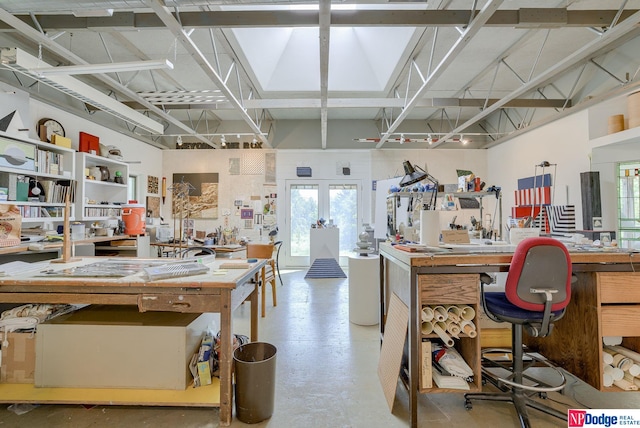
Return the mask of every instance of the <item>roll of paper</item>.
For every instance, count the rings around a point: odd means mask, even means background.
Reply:
[[[437,322],[433,327],[434,332],[438,335],[443,342],[445,346],[450,347],[451,347],[455,344],[454,343],[453,339],[443,330],[447,326],[443,324],[445,323]]]
[[[607,352],[603,352],[603,363],[606,365],[611,365],[613,362],[613,355]]]
[[[470,321],[474,319],[475,315],[475,310],[470,306],[463,306],[461,314],[461,318],[464,320]]]
[[[624,379],[636,385],[636,386],[640,386],[640,379],[631,375],[630,373],[625,373],[623,379]]]
[[[605,387],[609,387],[613,385],[613,380],[610,374],[606,373],[604,373],[603,378],[603,384]]]
[[[614,381],[622,379],[624,376],[624,372],[620,369],[616,367],[614,367],[610,365],[605,365],[604,369],[604,373],[609,374],[612,378]]]
[[[606,345],[611,346],[620,345],[622,342],[622,337],[620,336],[604,336],[603,339],[603,343]]]
[[[452,335],[453,337],[458,338],[461,330],[460,325],[455,322],[452,320],[448,319],[445,323],[447,327],[446,331]]]
[[[428,306],[423,306],[422,309],[421,314],[421,318],[423,322],[431,321],[434,317],[434,313],[432,308]]]
[[[421,324],[421,328],[422,334],[427,335],[432,333],[433,331],[433,325],[432,321],[423,321]]]
[[[441,231],[439,216],[439,211],[435,210],[420,210],[420,244],[430,246],[439,246],[439,239]]]
[[[615,354],[613,357],[613,363],[612,365],[619,368],[624,371],[628,371],[631,366],[633,365],[633,361],[629,358],[621,354]]]
[[[444,306],[435,306],[433,308],[432,307],[434,315],[434,319],[439,322],[447,320],[448,314]]]
[[[475,338],[477,335],[477,330],[475,324],[471,321],[463,321],[461,324],[461,328],[462,332],[466,334],[471,338]]]
[[[621,380],[614,380],[614,385],[625,391],[636,391],[638,390],[638,386],[624,379],[619,379]]]
[[[460,320],[460,315],[461,309],[456,305],[448,305],[450,306],[446,306],[446,308],[448,315],[448,319],[449,319],[457,323],[459,323],[461,319]]]

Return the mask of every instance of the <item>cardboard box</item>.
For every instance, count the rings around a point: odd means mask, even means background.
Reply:
[[[38,326],[36,349],[35,387],[125,388],[185,390],[193,380],[188,366],[192,356],[198,350],[202,335],[213,318],[214,314],[193,314],[158,312],[139,313],[136,306],[117,306],[95,305],[73,313],[55,318]]]
[[[35,361],[35,333],[31,332],[24,333],[14,332],[6,333],[7,337],[6,345],[3,334],[2,340],[3,344],[1,352],[2,362],[0,368],[0,383],[34,383]]]

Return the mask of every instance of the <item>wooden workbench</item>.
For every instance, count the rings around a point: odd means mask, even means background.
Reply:
[[[265,260],[259,260],[245,269],[228,269],[221,274],[216,272],[221,264],[229,260],[217,260],[207,263],[211,271],[206,274],[153,281],[148,281],[143,272],[119,278],[72,277],[68,276],[45,276],[39,271],[0,278],[0,303],[24,303],[136,305],[140,311],[161,311],[191,313],[220,313],[221,346],[220,351],[220,382],[209,387],[189,388],[185,391],[146,391],[107,389],[36,388],[32,385],[0,384],[0,402],[11,403],[27,402],[32,403],[129,404],[137,405],[220,406],[220,425],[228,426],[231,422],[233,398],[232,381],[232,312],[243,302],[249,298],[251,305],[251,341],[258,340],[258,285],[249,281],[264,267]],[[51,264],[42,268],[57,270],[84,265],[105,259],[96,256],[69,263]],[[117,261],[127,261],[126,257]]]
[[[623,346],[640,353],[640,327],[637,322],[640,312],[640,254],[624,250],[578,251],[570,250],[573,272],[577,280],[572,286],[571,301],[563,318],[555,324],[553,332],[548,338],[524,338],[529,347],[601,391],[623,391],[616,388],[604,387],[603,379],[602,336],[623,336]],[[461,304],[473,306],[479,315],[480,295],[480,273],[507,272],[513,253],[497,247],[478,252],[434,253],[411,253],[395,249],[389,244],[380,244],[380,290],[381,336],[384,336],[385,322],[391,294],[396,294],[409,309],[407,377],[401,377],[409,392],[410,427],[417,427],[417,393],[468,392],[463,390],[444,389],[435,387],[424,388],[419,385],[422,335],[420,326],[422,305]],[[474,339],[462,334],[455,346],[474,372],[474,381],[469,385],[471,392],[481,390],[481,352],[480,341],[483,334],[477,321],[477,335]],[[425,339],[436,338],[428,334]]]

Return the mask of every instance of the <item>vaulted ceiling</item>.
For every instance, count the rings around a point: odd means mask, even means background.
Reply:
[[[294,121],[312,122],[321,136],[316,148],[331,148],[329,130],[339,124],[368,123],[370,131],[351,139],[344,147],[391,148],[395,147],[486,148],[579,109],[636,89],[640,75],[640,0],[486,0],[452,0],[416,1],[374,0],[333,1],[181,0],[5,0],[0,1],[0,44],[3,48],[0,81],[28,90],[31,96],[89,116],[161,148],[174,148],[178,140],[221,148],[222,142],[251,142],[277,148],[283,137],[278,135],[279,126]],[[111,72],[101,68],[91,73],[48,79],[38,68],[85,64],[120,63],[152,59],[170,61],[172,69]],[[78,92],[75,81],[119,102],[113,107]]]

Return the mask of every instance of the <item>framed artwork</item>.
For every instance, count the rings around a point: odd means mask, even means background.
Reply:
[[[174,186],[178,183],[188,183],[190,191],[187,198],[174,198],[172,213],[174,217],[181,216],[197,219],[218,219],[218,173],[190,173],[182,174],[178,173],[173,175],[173,180]]]
[[[150,193],[154,194],[158,194],[158,192],[159,186],[158,188],[159,181],[158,177],[152,176],[148,176],[147,181],[147,192]]]
[[[252,221],[253,217],[253,209],[248,209],[244,208],[242,209],[241,210],[241,219],[247,220],[251,219]]]
[[[160,196],[146,196],[146,209],[147,211],[146,216],[149,218],[160,218]]]
[[[183,236],[189,237],[193,237],[194,235],[195,222],[191,219],[184,219],[183,222]]]

